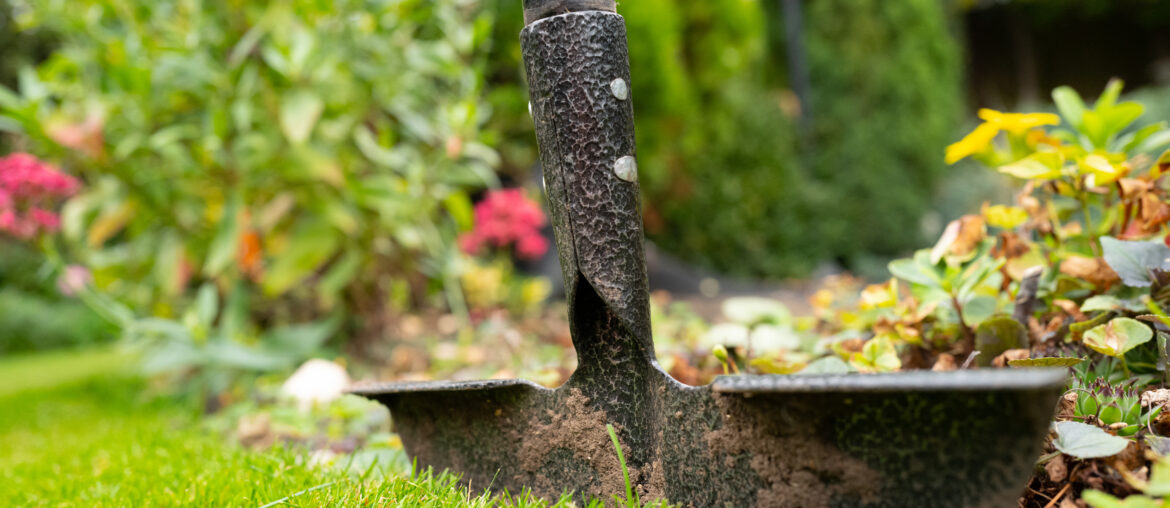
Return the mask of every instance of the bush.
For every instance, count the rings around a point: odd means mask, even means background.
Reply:
[[[0,355],[35,350],[91,345],[111,341],[117,334],[111,325],[79,301],[63,297],[53,280],[43,268],[45,263],[39,253],[23,245],[0,239]]]
[[[383,2],[374,0],[200,3],[173,0],[132,2],[29,0],[25,24],[61,34],[60,48],[13,92],[0,90],[2,124],[18,130],[29,150],[82,178],[86,186],[63,210],[61,241],[46,243],[64,259],[91,267],[98,293],[112,297],[104,310],[126,324],[127,314],[164,317],[181,326],[152,324],[150,334],[191,340],[200,347],[220,342],[262,345],[266,331],[291,322],[345,322],[351,335],[380,337],[387,312],[421,306],[461,305],[456,233],[471,222],[470,192],[495,184],[496,152],[485,144],[481,70],[489,24],[471,0]],[[328,335],[316,331],[310,335],[315,343]]]
[[[821,229],[831,242],[830,249],[836,255],[848,258],[862,253],[893,255],[922,242],[918,221],[929,205],[931,193],[945,168],[941,154],[957,125],[960,108],[960,53],[948,29],[943,4],[934,0],[911,0],[896,2],[876,0],[830,0],[807,3],[807,43],[813,96],[815,153],[809,158],[815,179],[831,189],[833,206]]]
[[[116,335],[116,329],[80,302],[47,298],[41,295],[10,288],[0,289],[0,355],[37,350],[94,345],[111,341]]]

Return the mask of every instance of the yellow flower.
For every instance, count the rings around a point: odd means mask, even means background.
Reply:
[[[952,164],[964,158],[981,152],[987,149],[997,134],[1001,131],[1007,131],[1016,135],[1022,134],[1031,129],[1046,125],[1057,125],[1060,121],[1059,116],[1048,113],[1006,113],[984,108],[979,111],[978,116],[985,121],[973,131],[962,139],[946,148],[946,163]]]
[[[986,122],[996,124],[1000,130],[1005,130],[1017,135],[1022,134],[1031,129],[1046,125],[1058,125],[1061,121],[1057,115],[1049,113],[1005,113],[985,108],[978,111],[978,116]]]
[[[986,219],[988,224],[1006,230],[1014,229],[1028,220],[1028,213],[1022,208],[1002,205],[986,206],[986,203],[983,210],[983,215]]]
[[[983,123],[966,136],[957,142],[950,145],[946,148],[946,164],[952,164],[971,155],[981,152],[987,148],[998,133],[999,129],[995,124],[989,123]]]

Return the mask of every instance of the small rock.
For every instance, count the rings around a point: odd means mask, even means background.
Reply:
[[[1013,360],[1026,359],[1030,357],[1030,349],[1009,349],[994,358],[991,362],[993,366],[1002,368],[1008,365],[1008,361]]]
[[[1064,394],[1059,401],[1058,412],[1058,416],[1062,419],[1067,419],[1072,417],[1075,413],[1075,408],[1079,393],[1071,391]]]
[[[1058,455],[1044,466],[1050,480],[1055,483],[1059,483],[1065,480],[1068,472],[1066,462],[1063,455]]]
[[[1170,389],[1156,389],[1154,390],[1147,391],[1141,394],[1141,405],[1144,407],[1150,407],[1164,405],[1170,405]]]
[[[243,416],[237,423],[236,435],[241,445],[253,448],[265,448],[273,443],[274,439],[270,427],[270,419],[268,415],[264,413]]]
[[[1082,505],[1079,505],[1068,497],[1064,497],[1060,503],[1059,508],[1081,508]]]
[[[957,369],[957,364],[954,356],[947,353],[941,353],[938,357],[931,369],[933,371],[952,371]]]
[[[320,359],[311,359],[298,368],[285,382],[280,389],[282,393],[296,399],[302,411],[306,411],[316,403],[327,403],[340,397],[350,383],[350,379],[343,367],[333,362]]]

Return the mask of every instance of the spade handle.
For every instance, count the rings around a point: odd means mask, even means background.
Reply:
[[[579,372],[600,364],[653,361],[653,347],[650,330],[648,290],[635,151],[634,124],[624,18],[615,13],[614,0],[524,0],[526,27],[521,33],[521,44],[530,90],[531,105],[551,217],[564,278],[573,338],[579,359]]]

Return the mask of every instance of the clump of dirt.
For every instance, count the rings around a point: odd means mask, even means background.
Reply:
[[[723,417],[723,426],[709,431],[705,436],[713,459],[723,454],[725,464],[736,463],[735,455],[748,454],[750,466],[763,482],[763,486],[757,490],[757,506],[797,506],[813,508],[829,507],[836,497],[847,496],[859,498],[862,504],[877,500],[880,475],[861,460],[850,456],[812,435],[809,430],[816,423],[810,422],[784,429],[774,418],[767,418],[737,396],[716,396],[715,400]]]
[[[576,461],[587,464],[598,476],[597,492],[587,493],[591,495],[603,493],[624,492],[624,480],[620,462],[606,429],[608,420],[606,412],[591,408],[588,398],[577,389],[572,389],[559,407],[559,411],[547,410],[544,418],[533,416],[527,426],[527,436],[515,436],[520,445],[518,455],[520,470],[531,474],[543,469],[553,453],[567,449]],[[555,485],[553,480],[541,474],[535,476],[534,490],[556,494],[563,485]],[[614,424],[615,430],[621,435],[620,425]]]

